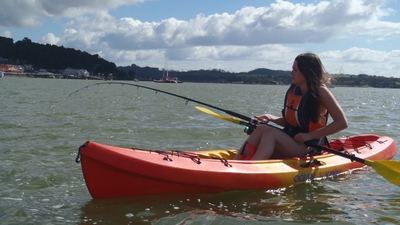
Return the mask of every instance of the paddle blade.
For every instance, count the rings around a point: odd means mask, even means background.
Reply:
[[[370,160],[365,160],[365,164],[372,167],[378,173],[386,179],[394,184],[398,186],[400,186],[400,161],[386,160],[378,160],[374,161]]]
[[[232,122],[236,123],[237,124],[241,124],[242,120],[239,119],[235,117],[227,116],[223,116],[216,113],[206,108],[198,106],[194,106],[197,107],[195,108],[203,112],[214,116],[220,119],[226,120]]]
[[[203,112],[217,117],[217,116],[221,116],[220,115],[206,108],[198,106],[195,106],[196,110],[197,108],[198,110]]]

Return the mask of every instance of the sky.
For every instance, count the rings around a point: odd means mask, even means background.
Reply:
[[[148,66],[162,69],[167,65],[169,69],[183,71],[203,69],[217,69],[232,72],[246,72],[259,68],[290,71],[295,57],[300,53],[313,52],[319,55],[327,71],[332,74],[364,74],[391,77],[400,77],[400,0],[278,0],[274,1],[260,0],[103,0],[2,0],[0,11],[0,36],[12,38],[16,43],[26,37],[37,43],[57,45],[97,54],[121,67],[135,64],[142,67]]]

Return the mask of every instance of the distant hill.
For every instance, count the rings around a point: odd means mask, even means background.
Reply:
[[[91,55],[91,54],[70,48],[66,48],[62,46],[51,45],[47,44],[45,45],[32,42],[29,38],[25,38],[21,41],[14,43],[12,38],[0,37],[0,57],[7,59],[7,63],[21,65],[32,65],[33,68],[37,70],[42,69],[46,69],[50,71],[56,71],[63,70],[69,67],[76,69],[85,69],[91,72],[96,76],[98,73],[107,75],[111,73],[116,74],[119,72],[115,64],[103,59],[98,55]]]
[[[243,72],[235,73],[217,69],[211,70],[201,70],[181,71],[169,70],[169,77],[176,77],[180,80],[185,82],[222,83],[246,83],[251,84],[255,83],[260,84],[270,84],[285,83],[287,84],[291,82],[290,71],[286,71],[265,69],[259,69],[253,70],[249,72]],[[135,78],[140,80],[151,81],[155,79],[160,79],[162,75],[162,71],[156,68],[146,67],[140,67],[134,64],[130,65],[132,66],[118,67],[118,69],[128,74],[128,77]]]

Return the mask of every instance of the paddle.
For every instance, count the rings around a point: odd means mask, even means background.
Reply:
[[[306,141],[305,144],[312,147],[327,151],[327,152],[341,156],[357,162],[362,163],[371,167],[378,173],[383,177],[394,184],[395,184],[400,187],[400,161],[385,160],[381,160],[371,161],[373,160],[359,158],[353,155],[351,155],[323,146],[315,144],[311,142]]]
[[[255,119],[247,118],[252,121],[247,122],[239,119],[235,117],[227,116],[220,115],[206,108],[198,106],[194,106],[197,107],[195,108],[203,112],[211,115],[220,119],[226,120],[231,122],[246,126],[245,130],[244,128],[244,132],[245,132],[249,135],[254,131],[257,126],[257,125],[261,124],[261,122]],[[242,116],[242,118],[244,117],[246,116]]]
[[[379,160],[373,161],[368,159],[364,159],[351,155],[323,146],[315,144],[309,141],[304,142],[308,146],[327,151],[327,152],[338,155],[363,164],[367,165],[371,167],[378,173],[383,177],[394,184],[400,187],[400,161],[386,160]],[[245,125],[247,123],[238,119],[234,117],[224,116],[218,114],[208,109],[201,107],[196,106],[197,109],[203,112],[207,113],[221,119],[240,124]],[[236,121],[238,120],[241,122],[239,123]]]
[[[227,116],[223,116],[216,113],[206,108],[198,106],[195,106],[195,108],[203,112],[211,115],[220,119],[226,120],[228,121],[242,125],[247,125],[247,122],[246,122],[235,117]]]

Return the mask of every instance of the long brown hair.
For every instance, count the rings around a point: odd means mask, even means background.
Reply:
[[[306,80],[309,94],[311,95],[310,101],[312,102],[311,106],[312,108],[310,111],[310,120],[316,123],[320,122],[321,117],[319,112],[320,102],[320,98],[319,87],[329,82],[328,75],[326,72],[320,59],[316,54],[312,53],[305,53],[298,55],[295,59],[297,62],[298,67],[300,71],[304,76]]]

